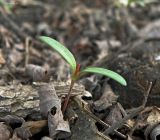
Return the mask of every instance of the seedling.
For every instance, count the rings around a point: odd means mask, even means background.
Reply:
[[[68,62],[71,68],[71,73],[72,71],[71,78],[71,83],[69,91],[65,99],[64,103],[62,107],[62,112],[64,113],[67,107],[71,94],[71,92],[75,82],[83,75],[87,73],[92,73],[101,74],[108,77],[113,79],[114,80],[118,82],[124,86],[128,85],[127,84],[124,78],[120,75],[115,72],[114,72],[110,70],[98,67],[87,67],[81,70],[81,65],[76,63],[76,61],[72,53],[65,47],[62,44],[55,40],[49,37],[44,36],[40,36],[40,40],[52,47],[55,50]]]
[[[8,13],[12,13],[11,12],[13,8],[13,4],[14,5],[12,2],[8,2],[4,0],[0,0],[0,6],[2,6]]]

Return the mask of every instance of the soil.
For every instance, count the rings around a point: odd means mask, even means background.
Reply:
[[[119,140],[123,139],[132,140],[158,140],[160,136],[160,75],[160,2],[152,2],[143,6],[137,5],[127,7],[110,0],[73,0],[64,1],[62,0],[20,0],[7,1],[12,7],[7,10],[6,5],[0,4],[0,140],[50,140],[54,139],[63,140]],[[97,66],[112,70],[122,75],[127,80],[127,86],[123,86],[109,78],[102,75],[87,75],[79,80],[73,88],[72,95],[66,113],[62,113],[61,106],[69,89],[70,79],[70,67],[59,54],[43,43],[38,38],[42,35],[49,36],[57,40],[66,46],[71,51],[82,68],[88,66]]]

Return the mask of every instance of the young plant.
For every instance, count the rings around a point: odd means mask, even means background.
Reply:
[[[15,5],[11,2],[8,2],[4,0],[0,0],[0,6],[1,6],[7,11],[5,12],[11,13],[12,9],[13,9],[13,5]]]
[[[111,78],[116,81],[125,86],[127,85],[127,84],[124,78],[118,74],[110,70],[102,68],[96,67],[87,67],[81,70],[81,65],[76,63],[76,61],[72,53],[65,47],[62,44],[55,40],[49,37],[44,36],[40,36],[40,40],[52,47],[55,50],[70,64],[72,74],[71,75],[71,83],[69,91],[65,99],[64,103],[62,107],[62,112],[64,113],[66,109],[70,98],[71,92],[75,82],[83,75],[87,73],[92,73],[101,74],[110,78]]]

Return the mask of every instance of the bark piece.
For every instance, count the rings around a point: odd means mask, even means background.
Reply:
[[[20,85],[4,86],[0,86],[0,116],[2,117],[10,114],[17,115],[20,117],[26,117],[26,116],[35,112],[39,112],[39,97],[37,92],[40,86],[40,85],[36,84],[38,85]],[[54,84],[56,91],[56,92],[59,97],[63,97],[64,96],[68,93],[69,87],[69,83],[63,82],[56,82],[52,83],[48,83],[48,85],[53,84]],[[84,91],[84,86],[76,84],[75,85],[73,88],[72,93],[73,96],[81,94],[83,94],[85,90]]]

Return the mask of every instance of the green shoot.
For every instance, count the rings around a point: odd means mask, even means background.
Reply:
[[[69,91],[65,100],[62,108],[62,112],[64,113],[66,109],[70,98],[71,92],[75,82],[83,75],[86,73],[94,73],[103,75],[108,77],[116,81],[124,86],[128,85],[127,84],[125,80],[122,76],[117,73],[107,69],[96,67],[88,67],[82,70],[80,68],[80,64],[77,64],[73,55],[69,50],[57,41],[49,37],[43,36],[41,36],[40,39],[42,41],[50,46],[60,54],[70,65],[72,70],[71,83]]]
[[[11,13],[12,10],[14,5],[13,3],[9,3],[8,1],[8,3],[4,0],[0,0],[0,6],[1,6],[9,13]]]
[[[76,62],[74,57],[72,53],[65,47],[60,43],[57,41],[49,37],[43,36],[42,37],[41,35],[40,40],[44,42],[50,46],[54,49],[60,54],[61,54],[62,57],[70,64],[72,71],[75,71],[76,67]]]
[[[91,73],[95,73],[103,75],[113,79],[123,85],[126,86],[127,84],[123,77],[116,73],[110,70],[104,69],[105,68],[93,67],[88,67],[84,69],[84,71],[83,69],[81,73],[84,73],[82,72],[87,73],[85,72]]]

